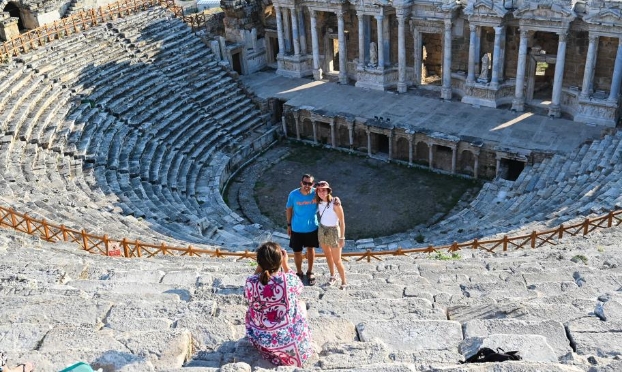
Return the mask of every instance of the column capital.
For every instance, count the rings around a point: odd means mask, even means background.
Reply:
[[[594,43],[598,41],[599,36],[597,35],[593,35],[595,34],[590,33],[589,37],[589,41],[590,43]]]
[[[562,31],[558,32],[559,38],[559,42],[566,42],[567,40],[567,30]]]
[[[281,8],[281,7],[280,5],[276,5],[275,3],[274,8],[276,12],[280,12]]]
[[[316,18],[317,14],[317,11],[314,9],[309,9],[309,13],[311,18]]]
[[[476,32],[477,30],[477,25],[473,24],[470,24],[469,27],[470,32]]]
[[[523,38],[527,38],[528,36],[529,30],[525,29],[520,29],[520,37]]]
[[[502,32],[504,28],[504,26],[496,26],[494,27],[495,33],[496,35],[502,33]]]
[[[345,11],[342,9],[340,8],[336,10],[335,13],[339,19],[343,19]]]
[[[445,31],[450,31],[452,26],[452,20],[450,19],[444,19],[444,27]]]
[[[375,19],[378,21],[382,21],[384,19],[384,15],[382,14],[378,14],[380,15],[374,15]]]

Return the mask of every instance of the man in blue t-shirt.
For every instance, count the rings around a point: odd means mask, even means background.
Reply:
[[[313,273],[313,267],[315,256],[315,247],[319,246],[318,238],[317,203],[313,186],[314,177],[309,174],[302,175],[301,187],[291,191],[288,197],[286,208],[287,229],[290,240],[289,246],[294,252],[294,260],[298,276],[302,281],[304,277],[302,269],[302,265],[303,257],[302,253],[303,247],[307,247],[306,256],[308,263],[308,269],[306,273],[309,285],[314,285],[316,281],[315,275]]]

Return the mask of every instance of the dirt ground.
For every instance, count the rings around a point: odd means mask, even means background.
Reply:
[[[458,201],[467,202],[478,192],[481,186],[479,182],[463,178],[437,174],[427,170],[394,164],[358,155],[295,143],[284,142],[281,146],[290,147],[291,154],[270,168],[262,171],[255,183],[254,196],[261,212],[278,226],[286,226],[285,213],[285,206],[289,192],[300,186],[302,174],[309,173],[315,177],[315,181],[325,180],[330,183],[334,195],[340,197],[344,208],[346,223],[346,235],[348,239],[373,238],[407,231],[418,225],[437,221],[455,206]]]

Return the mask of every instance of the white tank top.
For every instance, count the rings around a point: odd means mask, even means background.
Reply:
[[[318,205],[318,211],[321,217],[320,222],[322,225],[330,227],[338,225],[339,220],[335,211],[334,210],[334,201],[329,204],[321,201]]]

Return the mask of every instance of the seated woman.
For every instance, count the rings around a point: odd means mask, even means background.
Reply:
[[[257,348],[264,358],[276,365],[293,366],[301,367],[311,354],[310,333],[306,319],[306,310],[300,306],[298,298],[303,288],[302,283],[294,271],[290,271],[287,263],[288,259],[287,253],[276,242],[266,242],[257,249],[257,257],[258,267],[255,274],[247,278],[245,288],[245,296],[248,301],[249,306],[246,316],[246,335],[252,344]]]

